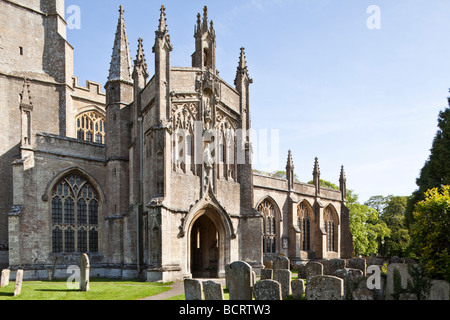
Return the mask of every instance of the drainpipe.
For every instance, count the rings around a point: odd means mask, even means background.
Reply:
[[[136,222],[136,235],[137,239],[136,243],[137,257],[137,264],[138,276],[141,271],[141,231],[140,225],[141,219],[143,212],[143,118],[138,116],[139,130],[139,200]]]

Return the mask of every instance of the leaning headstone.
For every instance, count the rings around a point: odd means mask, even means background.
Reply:
[[[88,292],[90,289],[90,263],[89,258],[87,254],[82,254],[81,258],[80,259],[80,291],[84,292]]]
[[[229,300],[252,300],[253,296],[252,289],[252,267],[248,263],[241,261],[237,261],[226,266],[226,277],[227,287],[229,291]]]
[[[314,276],[319,276],[323,275],[323,265],[320,263],[312,261],[311,261],[306,264],[306,275],[307,283],[308,283],[310,278]]]
[[[430,291],[426,297],[426,300],[450,300],[450,294],[449,296],[450,288],[449,284],[447,281],[443,280],[431,280],[431,286]]]
[[[290,295],[291,291],[291,273],[289,270],[281,269],[275,269],[273,273],[273,280],[279,282],[281,285],[282,298],[285,299]]]
[[[224,300],[224,295],[222,285],[213,281],[206,281],[201,285],[203,285],[203,289],[205,300],[211,300],[215,301],[220,300]]]
[[[255,284],[254,290],[255,296],[255,300],[282,300],[281,288],[281,284],[279,282],[272,280],[261,280]]]
[[[337,277],[331,276],[314,276],[310,278],[307,284],[306,291],[306,300],[343,300],[344,296],[344,280]]]
[[[345,299],[350,300],[351,300],[352,296],[354,290],[356,290],[361,279],[364,278],[362,271],[358,269],[344,268],[345,269],[340,269],[335,271],[332,275],[338,277],[344,280],[344,293]]]
[[[349,260],[348,263],[347,267],[353,269],[358,269],[362,271],[364,276],[366,275],[366,260],[362,258],[353,258]]]
[[[273,277],[273,270],[271,269],[262,269],[261,271],[261,275],[260,280],[271,280]]]
[[[185,296],[185,300],[193,301],[202,300],[202,284],[200,281],[192,279],[185,279],[184,282]]]
[[[305,292],[305,287],[304,280],[300,279],[299,279],[291,281],[291,283],[292,295],[294,300],[300,300],[304,294]]]
[[[23,270],[17,270],[16,275],[15,288],[14,293],[14,297],[18,296],[21,294],[23,279]]]
[[[273,262],[273,269],[285,269],[289,270],[290,268],[290,260],[285,256],[277,256]]]
[[[3,288],[9,285],[10,274],[10,270],[8,269],[4,269],[3,271],[2,269],[0,284],[0,288]]]

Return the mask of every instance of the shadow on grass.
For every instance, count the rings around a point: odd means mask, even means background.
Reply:
[[[14,293],[0,292],[0,296],[11,297],[15,296],[14,295]]]
[[[33,291],[42,292],[70,292],[74,293],[77,292],[81,292],[80,290],[66,289],[36,289]]]

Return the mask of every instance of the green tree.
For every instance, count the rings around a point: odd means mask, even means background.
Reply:
[[[438,122],[438,131],[434,139],[431,150],[431,153],[420,173],[419,177],[416,181],[416,183],[419,188],[413,193],[408,202],[406,213],[406,221],[408,227],[414,222],[414,217],[413,213],[416,203],[425,199],[425,192],[430,189],[434,188],[438,188],[444,185],[450,185],[450,166],[448,165],[450,162],[450,108],[447,108],[439,113]]]
[[[385,222],[390,230],[390,235],[384,240],[384,244],[381,244],[380,249],[380,253],[385,256],[397,256],[404,257],[409,256],[411,239],[410,235],[405,222],[405,214],[408,197],[400,196],[386,196],[386,205],[382,211],[380,219]]]
[[[385,222],[380,220],[378,211],[364,204],[359,203],[359,197],[351,190],[347,190],[347,206],[349,210],[350,229],[353,236],[355,254],[366,256],[378,253],[379,243],[386,237],[390,235],[390,231]]]
[[[439,188],[435,188],[428,190],[425,194],[425,199],[417,204],[414,211],[414,220],[411,229],[414,247],[429,277],[450,281],[450,188],[450,184]]]

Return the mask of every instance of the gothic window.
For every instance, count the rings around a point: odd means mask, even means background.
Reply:
[[[338,242],[337,225],[338,227],[337,215],[334,209],[330,206],[329,206],[325,209],[324,213],[324,217],[325,229],[327,233],[327,251],[333,252],[337,252]]]
[[[263,214],[264,221],[263,232],[264,236],[263,237],[263,251],[266,255],[266,253],[277,253],[277,220],[276,216],[275,207],[271,201],[267,199],[259,205],[258,210],[260,212]]]
[[[305,203],[301,203],[298,208],[298,225],[301,231],[301,242],[302,240],[301,246],[302,250],[306,251],[310,251],[312,246],[311,243],[312,236],[311,233],[312,217],[312,213],[310,209]]]
[[[76,121],[77,129],[77,139],[85,141],[98,143],[101,144],[105,144],[106,124],[105,118],[98,113],[94,111],[84,113],[77,117]]]
[[[51,210],[52,232],[52,244],[53,252],[57,253],[90,252],[98,252],[98,236],[99,228],[98,224],[99,206],[99,201],[98,194],[91,184],[85,178],[80,175],[74,173],[66,176],[60,180],[52,190]]]

